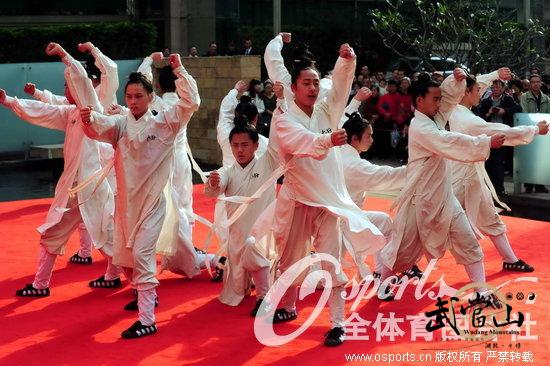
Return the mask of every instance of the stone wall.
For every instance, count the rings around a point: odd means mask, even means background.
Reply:
[[[242,79],[248,82],[251,78],[260,78],[260,56],[222,56],[216,57],[181,58],[183,65],[193,77],[197,80],[201,101],[200,109],[193,116],[188,127],[188,140],[195,159],[199,162],[208,164],[221,165],[222,154],[216,138],[216,132],[220,103],[225,96],[234,86],[237,81]]]

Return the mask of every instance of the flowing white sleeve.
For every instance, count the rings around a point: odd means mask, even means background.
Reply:
[[[83,129],[85,133],[89,138],[111,144],[115,148],[116,148],[118,141],[121,137],[121,126],[123,122],[127,117],[120,115],[115,115],[109,116],[93,111],[90,124],[83,123]]]
[[[422,145],[433,153],[444,157],[451,160],[466,162],[472,162],[483,161],[488,158],[490,151],[490,137],[485,135],[477,136],[471,136],[459,133],[442,130],[437,129],[434,123],[433,127],[424,129],[419,133],[411,134],[410,139]]]
[[[35,92],[33,96],[36,99],[42,102],[57,105],[68,105],[70,104],[65,96],[61,96],[53,94],[53,93],[48,90],[44,89],[44,90],[35,89]]]
[[[434,118],[440,126],[445,126],[454,107],[458,105],[462,99],[465,93],[466,87],[466,80],[458,81],[456,80],[453,75],[449,75],[441,84],[441,87],[440,87],[442,95],[441,104],[438,114]]]
[[[65,131],[68,123],[73,122],[71,119],[71,112],[78,107],[70,105],[55,105],[33,100],[19,99],[18,98],[6,97],[4,104],[7,108],[11,109],[16,115],[28,123],[47,128],[56,130]]]
[[[281,53],[284,44],[281,35],[277,35],[267,44],[264,54],[264,63],[265,63],[269,78],[274,82],[279,81],[284,85],[284,96],[287,101],[294,101],[294,94],[290,88],[291,84],[291,76],[284,64],[284,60]]]
[[[117,103],[116,95],[119,85],[118,72],[118,68],[116,63],[108,57],[103,54],[97,47],[94,47],[91,52],[95,59],[95,64],[101,72],[101,80],[98,97],[101,104],[104,108],[108,108],[111,105]]]
[[[528,144],[532,142],[535,136],[539,131],[538,126],[521,126],[513,127],[500,123],[488,122],[481,118],[473,114],[462,114],[458,112],[453,113],[451,118],[456,118],[456,122],[462,126],[465,126],[465,130],[469,135],[476,136],[483,135],[492,136],[498,133],[504,133],[506,137],[504,145],[509,146],[514,146]]]
[[[337,129],[343,117],[346,106],[349,96],[353,80],[356,63],[356,59],[346,59],[339,57],[335,65],[332,78],[332,87],[328,94],[327,102],[331,128],[333,131]]]
[[[238,93],[237,89],[232,89],[223,99],[220,106],[219,117],[217,127],[217,140],[222,151],[223,161],[223,166],[229,166],[235,162],[229,141],[229,135],[234,126],[234,111],[238,103],[237,97]]]
[[[144,58],[137,71],[138,72],[146,76],[151,83],[153,80],[152,67],[153,63],[153,59],[149,56],[148,56]]]
[[[283,114],[277,121],[275,128],[278,140],[280,144],[280,149],[288,153],[298,157],[311,157],[317,160],[323,160],[326,156],[329,149],[333,147],[330,134],[322,134],[314,133],[308,130],[303,126],[298,123],[286,120],[285,116]]]
[[[175,104],[167,109],[163,114],[164,118],[163,123],[166,123],[177,126],[173,133],[177,133],[180,129],[188,124],[194,112],[199,109],[201,101],[195,79],[191,76],[183,66],[181,66],[173,70],[178,79],[175,81],[177,94],[179,95],[179,101]]]
[[[476,80],[480,87],[480,96],[483,96],[485,92],[492,84],[492,82],[499,79],[498,70],[497,70],[488,74],[484,74],[476,76]]]
[[[66,81],[72,96],[79,107],[92,106],[94,110],[102,112],[103,109],[98,99],[90,79],[89,79],[85,70],[82,65],[68,54],[61,60],[66,64],[65,75],[65,79]]]
[[[349,174],[345,174],[362,186],[364,191],[397,191],[402,189],[406,183],[406,166],[399,167],[395,168],[390,166],[375,165],[363,159],[357,159],[350,166],[346,166],[346,170],[350,170]]]

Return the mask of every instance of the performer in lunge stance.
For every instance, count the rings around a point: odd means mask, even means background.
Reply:
[[[175,83],[180,99],[172,108],[159,111],[155,117],[149,109],[149,104],[153,98],[153,87],[147,78],[139,73],[131,73],[125,88],[125,101],[131,112],[126,115],[106,116],[93,111],[89,108],[81,108],[81,115],[87,135],[92,138],[111,143],[115,149],[115,164],[118,193],[116,199],[115,224],[115,246],[114,261],[119,265],[133,269],[132,282],[138,293],[139,320],[121,334],[123,338],[135,338],[155,333],[157,329],[154,312],[156,293],[155,288],[158,284],[156,277],[156,244],[165,214],[165,200],[162,191],[167,182],[172,163],[175,139],[180,129],[186,125],[201,103],[196,83],[183,67],[178,54],[171,54],[170,64],[178,78]]]
[[[505,225],[498,214],[499,210],[495,206],[493,199],[497,200],[504,208],[508,207],[499,201],[491,182],[486,172],[483,162],[468,163],[452,161],[452,177],[453,191],[464,209],[471,224],[477,229],[480,234],[488,236],[503,259],[503,270],[522,272],[533,272],[534,268],[522,260],[517,258],[507,238]],[[449,126],[451,131],[457,132],[473,136],[486,135],[491,136],[496,134],[503,133],[506,139],[503,145],[512,146],[522,145],[530,143],[537,134],[544,135],[548,133],[548,123],[544,120],[533,126],[525,126],[511,127],[502,123],[488,122],[472,113],[471,108],[479,105],[480,97],[494,80],[509,80],[511,75],[509,68],[502,68],[497,71],[478,77],[469,76],[458,84],[461,88],[449,88],[450,83],[441,85],[443,90],[449,89],[448,93],[460,92],[463,96],[459,105],[454,108],[449,118]],[[465,150],[464,155],[469,154]]]
[[[448,160],[458,160],[468,162],[484,161],[489,155],[490,147],[499,147],[504,143],[505,134],[496,134],[491,137],[484,135],[475,137],[453,132],[448,132],[444,128],[449,111],[457,101],[445,94],[442,101],[442,92],[437,82],[433,81],[427,73],[422,73],[412,87],[413,103],[416,109],[409,131],[409,162],[407,166],[407,182],[401,194],[394,203],[398,210],[394,223],[396,227],[394,241],[382,250],[381,257],[385,265],[382,275],[382,280],[388,277],[391,270],[401,271],[416,263],[424,252],[428,258],[441,258],[448,249],[454,256],[458,264],[462,264],[472,282],[485,282],[485,273],[483,263],[483,253],[463,210],[453,193],[451,182],[451,172]],[[489,297],[497,308],[501,305],[492,293]],[[477,290],[485,295],[484,287]],[[455,70],[456,75],[460,78],[459,71]]]
[[[233,164],[212,172],[205,186],[205,195],[210,196],[251,196],[266,183],[268,179],[272,179],[271,186],[262,194],[260,198],[251,203],[244,213],[229,228],[227,243],[227,255],[222,291],[219,298],[222,303],[234,306],[238,305],[251,290],[251,277],[255,282],[256,302],[250,316],[256,316],[261,303],[269,289],[270,265],[268,248],[262,247],[249,236],[256,220],[275,198],[276,177],[271,176],[279,167],[279,157],[271,139],[268,145],[267,152],[258,158],[255,154],[259,145],[259,135],[254,126],[250,123],[245,114],[235,116],[234,127],[229,134],[229,140],[235,160]],[[231,217],[239,206],[234,203],[226,202],[227,217]],[[276,85],[274,89],[278,97],[282,96],[282,89],[280,85]],[[276,108],[272,122],[276,124],[280,109]]]
[[[187,126],[183,126],[178,133],[174,145],[174,152],[170,174],[164,192],[167,199],[167,212],[157,244],[157,251],[161,256],[161,271],[166,270],[190,277],[198,275],[206,263],[213,268],[217,269],[215,255],[207,254],[193,246],[193,230],[195,222],[192,204],[193,198],[192,168],[190,161],[192,157],[187,138]],[[169,109],[178,102],[179,98],[176,92],[175,80],[177,79],[170,65],[158,69],[158,89],[160,96],[155,93],[149,107],[153,113]],[[153,63],[162,63],[163,57],[162,52],[155,52],[145,58],[137,71],[148,77],[146,78],[153,83]],[[137,309],[137,301],[134,301],[133,306],[129,304],[124,308],[128,310]],[[171,234],[177,232],[176,236]]]
[[[77,45],[80,52],[89,52],[93,56],[95,64],[86,63],[86,72],[91,81],[99,102],[104,110],[108,110],[109,107],[116,102],[116,93],[119,84],[116,63],[106,56],[96,47],[90,42]],[[77,253],[69,258],[69,262],[77,264],[82,264],[87,265],[92,264],[92,249],[93,243],[84,223],[78,225],[80,241],[80,247]],[[32,83],[26,83],[24,90],[26,93],[43,102],[58,105],[71,105],[65,96],[56,95],[47,90],[40,90]],[[100,149],[100,163],[103,166],[113,159],[114,153],[111,145],[104,143],[98,142]],[[116,192],[116,185],[113,171],[107,178],[113,192]]]
[[[45,51],[50,55],[60,57],[67,66],[65,73],[66,84],[65,95],[70,105],[54,105],[41,102],[7,97],[4,91],[0,90],[0,102],[12,110],[21,118],[31,123],[48,128],[57,129],[65,132],[64,151],[64,170],[56,187],[56,193],[45,223],[37,229],[41,233],[39,261],[37,272],[33,282],[15,293],[19,296],[46,296],[50,294],[49,285],[55,261],[58,255],[64,254],[66,244],[70,236],[80,223],[84,222],[94,244],[107,259],[107,270],[104,276],[90,282],[90,287],[119,287],[121,283],[119,276],[120,270],[110,262],[113,250],[113,223],[112,218],[114,206],[112,191],[106,181],[94,184],[79,192],[76,197],[69,197],[69,190],[101,169],[98,143],[86,137],[80,123],[76,123],[80,117],[73,93],[88,102],[94,96],[92,86],[82,66],[69,55],[58,44],[50,43]],[[82,95],[82,90],[92,90],[88,95]]]
[[[340,47],[340,56],[334,69],[331,88],[323,101],[317,103],[320,87],[319,73],[312,65],[312,59],[296,54],[291,81],[291,86],[295,99],[287,99],[288,111],[277,120],[271,136],[279,147],[280,162],[286,166],[285,180],[277,198],[274,228],[274,234],[279,255],[279,268],[282,274],[295,263],[308,255],[311,246],[310,241],[313,236],[313,246],[317,253],[327,253],[339,260],[341,243],[338,219],[342,219],[350,234],[352,240],[362,240],[369,243],[370,247],[364,254],[372,254],[386,243],[382,234],[352,200],[346,188],[339,153],[334,147],[347,143],[345,130],[337,129],[347,103],[355,68],[355,55],[352,48],[345,44]],[[320,265],[331,274],[333,287],[329,299],[329,306],[332,328],[325,336],[325,346],[336,346],[344,342],[344,300],[340,294],[347,279],[342,270],[324,261]],[[280,307],[275,312],[273,322],[278,323],[292,320],[297,317],[296,309],[297,285],[302,278],[298,277],[281,299]]]

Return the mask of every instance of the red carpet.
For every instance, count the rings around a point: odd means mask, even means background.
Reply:
[[[393,311],[395,318],[404,318],[436,309],[435,301],[425,297],[418,301],[414,298],[414,287],[409,286],[402,300],[384,304],[377,299],[363,300],[358,309],[360,317],[372,323],[366,329],[370,340],[349,340],[338,348],[330,349],[322,346],[323,335],[329,328],[328,313],[326,309],[310,328],[291,343],[278,347],[268,347],[259,343],[254,336],[253,321],[248,315],[254,300],[248,297],[239,307],[224,306],[216,299],[222,285],[210,283],[207,272],[193,280],[166,272],[161,275],[158,291],[160,303],[157,313],[158,334],[138,340],[121,340],[119,334],[136,320],[136,314],[126,312],[121,307],[132,298],[127,286],[119,290],[89,289],[86,284],[103,273],[105,263],[98,252],[94,252],[94,264],[90,266],[69,265],[66,260],[78,249],[77,233],[71,238],[66,255],[57,261],[52,280],[50,297],[33,300],[15,298],[15,290],[32,281],[35,270],[39,235],[35,230],[43,221],[51,199],[32,200],[0,203],[0,251],[2,258],[0,273],[0,365],[210,365],[273,364],[277,365],[346,364],[346,355],[354,353],[376,354],[379,359],[391,357],[403,360],[407,352],[415,354],[417,360],[425,354],[432,359],[423,365],[495,364],[499,363],[549,365],[550,351],[545,345],[548,337],[549,274],[548,242],[550,223],[503,217],[509,229],[509,237],[519,257],[535,266],[538,283],[521,282],[507,285],[502,292],[515,296],[510,302],[513,315],[519,311],[531,318],[520,328],[524,334],[528,323],[530,336],[538,336],[538,340],[512,340],[511,335],[498,335],[498,341],[489,343],[451,340],[441,341],[441,329],[432,334],[436,340],[429,342],[419,339],[411,342],[411,324],[409,319],[397,324],[404,333],[396,333],[393,341],[386,335],[376,342],[376,319],[379,312],[388,318]],[[491,243],[486,238],[482,243],[486,257],[487,280],[495,286],[522,276],[501,271],[501,260]],[[448,253],[438,264],[428,281],[433,283],[445,272],[445,282],[456,288],[463,286],[467,278],[462,267],[457,265]],[[319,291],[298,303],[299,316],[297,321],[276,327],[279,334],[287,334],[297,329],[308,317],[320,296]],[[195,210],[211,220],[214,202],[201,194],[199,185],[195,193]],[[367,209],[388,211],[389,201],[371,198]],[[202,246],[206,230],[198,223],[195,233],[197,246]],[[529,291],[536,295],[534,304],[526,304]],[[409,358],[409,362],[392,362],[398,365],[422,364]],[[371,361],[362,364],[375,365],[388,363]],[[382,321],[379,328],[383,329],[388,325]],[[419,266],[423,268],[427,265],[423,260]],[[347,302],[348,317],[351,302]],[[534,362],[529,362],[532,353]]]

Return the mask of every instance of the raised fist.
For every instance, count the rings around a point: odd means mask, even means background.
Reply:
[[[172,53],[174,54],[170,54],[169,58],[169,62],[172,68],[175,69],[181,66],[182,66],[180,55],[176,53]]]
[[[291,42],[291,33],[285,32],[281,32],[280,34],[282,37],[283,43],[287,43],[287,44]]]
[[[31,83],[26,83],[24,87],[24,92],[32,96],[35,94],[36,89],[35,84]]]
[[[46,54],[50,56],[57,56],[61,58],[65,57],[68,53],[57,43],[52,42],[47,45],[46,52]]]
[[[85,52],[91,53],[94,48],[94,45],[90,42],[86,42],[84,43],[79,43],[78,45],[78,49],[79,51],[84,53]]]

